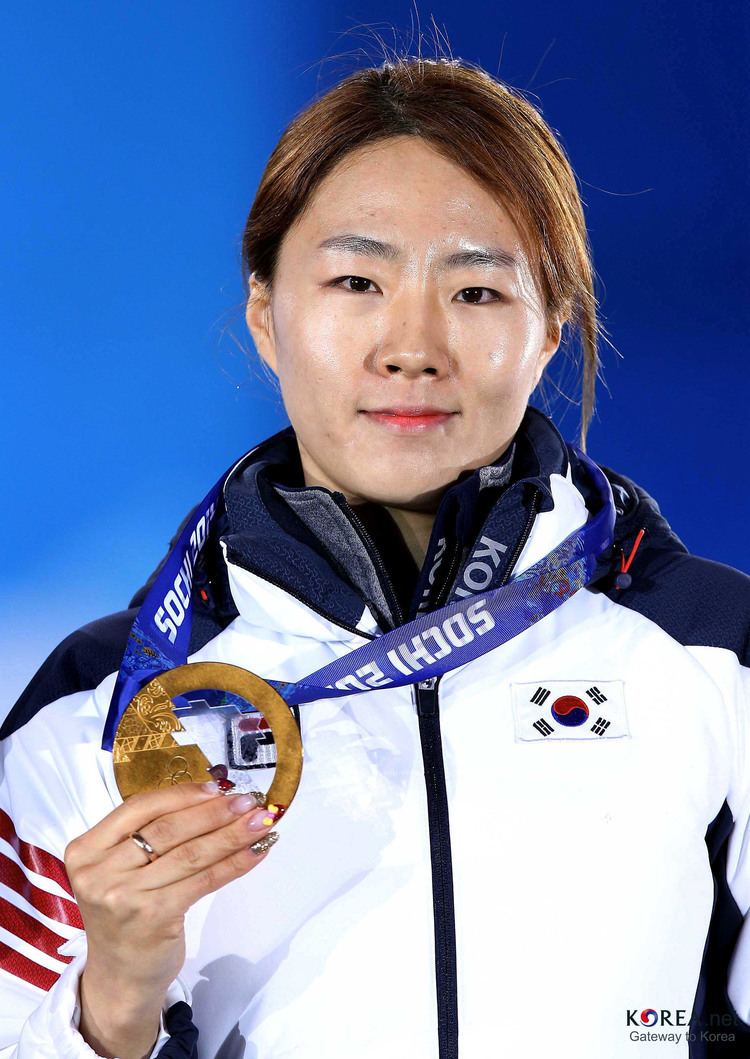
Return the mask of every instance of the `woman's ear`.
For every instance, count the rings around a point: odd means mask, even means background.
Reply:
[[[250,277],[249,294],[246,309],[246,322],[259,355],[267,366],[278,376],[275,339],[272,320],[270,290],[267,284],[257,279],[254,272]]]
[[[562,323],[558,316],[554,316],[549,322],[545,341],[540,350],[538,355],[532,391],[536,388],[547,365],[554,355],[558,348],[561,340]]]

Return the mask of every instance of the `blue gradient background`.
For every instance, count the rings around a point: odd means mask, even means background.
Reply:
[[[507,4],[382,2],[190,3],[162,0],[156,5],[45,2],[0,13],[2,126],[2,302],[4,495],[1,717],[51,648],[79,624],[123,607],[159,560],[178,521],[234,459],[286,422],[280,400],[262,376],[243,319],[239,248],[243,224],[263,167],[284,126],[309,100],[359,64],[382,61],[373,35],[416,48],[419,22],[426,56],[433,54],[434,23],[447,34],[454,55],[477,63],[532,95],[566,147],[582,184],[605,324],[618,353],[604,344],[598,411],[589,433],[589,454],[642,483],[692,551],[747,570],[748,335],[748,64],[750,7],[734,0]],[[560,397],[550,410],[564,434],[575,440],[579,409]],[[575,396],[574,371],[558,357],[557,383]]]

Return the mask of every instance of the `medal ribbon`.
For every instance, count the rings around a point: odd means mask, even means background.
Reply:
[[[446,673],[509,641],[557,608],[592,579],[600,555],[613,543],[615,511],[610,484],[600,468],[575,445],[571,446],[591,480],[601,505],[598,511],[543,558],[499,588],[451,603],[382,634],[294,683],[264,678],[290,705],[415,683]],[[155,675],[187,662],[192,614],[191,584],[194,565],[206,540],[225,483],[236,463],[207,494],[171,550],[133,622],[106,719],[102,748],[111,751],[117,726],[130,701]]]

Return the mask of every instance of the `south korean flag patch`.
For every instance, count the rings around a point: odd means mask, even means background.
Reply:
[[[624,682],[620,680],[608,681],[554,681],[519,683],[511,683],[515,741],[594,740],[630,737],[624,694]]]

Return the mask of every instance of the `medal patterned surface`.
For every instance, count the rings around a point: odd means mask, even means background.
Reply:
[[[114,772],[118,788],[124,799],[139,791],[155,789],[177,783],[208,781],[210,768],[223,764],[237,791],[257,790],[259,776],[272,778],[264,801],[286,811],[296,793],[301,777],[303,754],[299,727],[287,703],[265,680],[239,666],[216,662],[188,663],[162,672],[142,688],[129,703],[117,727],[113,747]],[[217,705],[201,694],[209,689],[226,693]],[[246,705],[231,700],[240,697]]]

